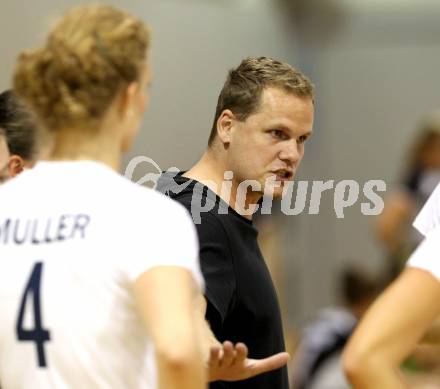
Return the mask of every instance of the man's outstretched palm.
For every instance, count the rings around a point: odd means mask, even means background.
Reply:
[[[252,359],[248,358],[248,349],[244,343],[237,343],[234,347],[233,342],[225,341],[221,347],[211,347],[209,363],[209,382],[221,380],[224,381],[235,381],[244,380],[266,372],[280,368],[286,364],[291,356],[286,352],[282,352],[263,359]]]

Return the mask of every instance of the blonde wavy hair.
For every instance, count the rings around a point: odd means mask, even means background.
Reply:
[[[86,5],[73,8],[61,19],[50,33],[44,46],[35,50],[22,53],[18,59],[13,80],[14,90],[35,112],[42,124],[51,130],[68,127],[89,126],[96,126],[123,85],[139,79],[146,60],[147,50],[149,46],[149,32],[147,27],[137,18],[125,12],[106,5]]]

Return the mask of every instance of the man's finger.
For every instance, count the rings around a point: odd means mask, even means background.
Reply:
[[[250,364],[251,362],[250,371],[251,375],[248,377],[252,377],[259,374],[280,368],[287,364],[288,360],[290,359],[290,355],[286,352],[282,352],[269,357],[264,359],[258,360],[249,360]]]
[[[247,358],[248,354],[248,349],[246,345],[242,343],[237,343],[235,348],[236,352],[236,357],[235,362],[237,363],[241,363]]]
[[[210,355],[208,363],[209,366],[217,366],[219,363],[221,351],[220,347],[211,347],[210,350]]]
[[[235,352],[233,343],[229,341],[225,341],[223,344],[223,355],[220,361],[220,366],[225,367],[229,367],[233,362],[235,358]]]

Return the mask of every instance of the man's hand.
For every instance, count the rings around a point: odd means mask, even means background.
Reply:
[[[220,380],[225,381],[235,381],[244,380],[266,372],[280,368],[286,364],[291,356],[286,352],[282,352],[263,359],[253,359],[247,358],[248,352],[246,345],[242,343],[238,343],[234,346],[230,341],[225,341],[222,347],[211,347],[209,363],[209,381],[211,382]]]

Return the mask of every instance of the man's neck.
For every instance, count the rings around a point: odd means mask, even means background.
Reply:
[[[240,183],[236,181],[234,176],[231,179],[228,167],[226,163],[214,155],[214,153],[208,150],[194,166],[182,176],[193,179],[205,185],[238,213],[250,220],[252,219],[252,214],[248,211],[249,207],[255,204],[260,200],[261,196],[260,194],[249,192],[245,195],[244,204],[244,208],[239,205],[243,203],[243,199],[238,199],[238,195],[237,190]]]

